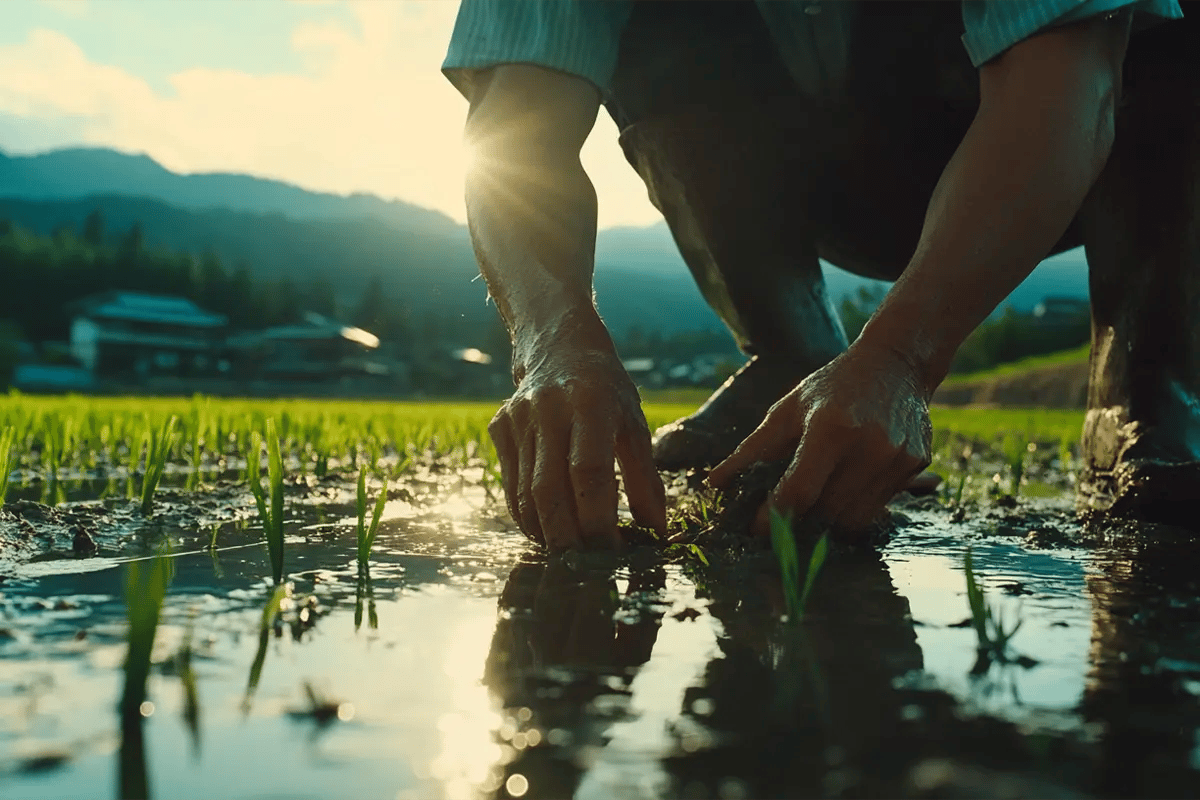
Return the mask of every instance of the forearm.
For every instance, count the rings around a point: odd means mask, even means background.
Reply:
[[[514,343],[514,369],[519,372],[523,362],[563,334],[566,327],[600,322],[593,305],[592,284],[597,217],[596,192],[576,157],[542,157],[525,162],[495,155],[472,170],[466,185],[468,223],[480,269]]]
[[[600,99],[595,87],[583,79],[531,65],[514,64],[497,66],[472,102],[465,133],[466,144],[473,155],[464,186],[468,223],[480,269],[512,339],[514,379],[520,383],[532,360],[553,350],[605,347],[612,351],[612,344],[591,299],[597,217],[596,193],[578,157],[595,121]]]
[[[966,136],[945,170],[933,194],[918,247],[907,269],[863,332],[860,341],[896,348],[917,367],[927,390],[931,392],[945,376],[955,352],[967,335],[1027,276],[1064,233],[1102,169],[1111,146],[1118,81],[1083,60],[1054,65],[1037,64],[1024,75],[1010,76],[992,88]]]

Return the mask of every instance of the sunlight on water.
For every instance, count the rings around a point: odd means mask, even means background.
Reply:
[[[441,750],[430,766],[431,776],[442,783],[446,797],[456,800],[474,797],[476,787],[487,782],[491,768],[501,760],[503,753],[494,736],[501,723],[501,718],[482,680],[483,671],[494,622],[493,617],[480,617],[457,624],[448,638],[448,648],[443,657],[442,670],[450,681],[449,710],[438,718],[437,727],[441,740]]]
[[[458,521],[464,520],[477,513],[482,503],[479,499],[462,492],[451,493],[445,500],[427,508],[427,513],[431,516],[436,516]]]
[[[651,659],[638,672],[631,685],[630,711],[637,717],[613,724],[606,734],[611,740],[600,752],[591,768],[584,774],[575,795],[582,800],[602,800],[613,797],[647,798],[663,796],[670,779],[657,760],[670,754],[676,744],[669,731],[672,724],[685,722],[681,716],[686,690],[701,683],[708,662],[719,653],[716,641],[721,629],[720,622],[707,615],[687,621],[674,620],[668,613],[658,634]],[[675,605],[680,607],[696,605],[692,585],[678,582],[669,593],[677,596]],[[695,739],[698,748],[704,732],[696,732],[692,737],[685,736],[685,744]]]

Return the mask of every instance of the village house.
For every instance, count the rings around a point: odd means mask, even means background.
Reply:
[[[379,338],[364,329],[346,325],[322,315],[309,312],[299,323],[231,336],[227,342],[236,357],[236,373],[239,377],[273,381],[335,382],[348,379],[368,377],[385,378],[391,371],[386,363],[374,356],[380,345]]]
[[[227,317],[205,311],[186,298],[122,291],[113,291],[85,298],[72,304],[69,346],[71,355],[82,368],[98,378],[136,381],[157,376],[198,377],[218,376],[228,371],[230,364],[224,353],[224,340]]]

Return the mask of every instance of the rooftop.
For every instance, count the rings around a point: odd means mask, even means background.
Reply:
[[[157,323],[202,328],[223,328],[229,320],[226,316],[205,311],[187,298],[118,291],[101,294],[83,299],[76,304],[76,309],[79,314],[95,319],[101,319]]]
[[[279,341],[316,340],[342,338],[356,343],[368,349],[373,349],[379,346],[379,338],[364,329],[346,325],[319,314],[309,312],[305,314],[303,322],[291,325],[273,327],[262,331],[231,337],[230,343],[236,346],[252,346],[264,341],[271,340]]]

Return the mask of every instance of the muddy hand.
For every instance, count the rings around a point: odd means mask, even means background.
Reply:
[[[619,547],[617,485],[613,460],[619,462],[631,510],[638,524],[665,532],[665,491],[652,459],[650,435],[636,389],[614,352],[608,348],[587,349],[564,347],[532,361],[519,380],[517,390],[492,419],[488,429],[498,451],[508,506],[514,520],[529,538],[552,549]]]
[[[713,469],[707,478],[714,487],[725,488],[736,474],[757,462],[791,457],[790,465],[755,518],[754,531],[760,534],[767,533],[769,505],[797,517],[810,514],[845,531],[860,531],[868,527],[890,499],[930,462],[931,432],[926,394],[914,368],[891,349],[863,346],[860,341],[824,367],[812,374],[770,409],[763,423],[723,462]]]

